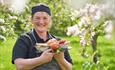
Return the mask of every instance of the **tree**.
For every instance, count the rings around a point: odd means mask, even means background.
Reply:
[[[87,5],[83,8],[82,8],[79,10],[75,12],[74,13],[75,16],[72,16],[77,19],[75,20],[78,20],[78,22],[74,25],[70,27],[66,28],[68,29],[67,34],[67,35],[71,35],[78,36],[80,39],[80,44],[84,47],[88,46],[86,45],[91,45],[92,49],[94,53],[93,60],[94,63],[97,63],[98,61],[97,46],[97,42],[98,36],[102,36],[104,35],[112,32],[112,22],[110,17],[106,16],[105,15],[102,11],[103,11],[99,5],[93,4],[85,4]],[[87,48],[83,48],[83,52],[82,54],[84,57],[85,53],[85,49]],[[77,16],[76,18],[76,13],[76,12],[79,13]]]

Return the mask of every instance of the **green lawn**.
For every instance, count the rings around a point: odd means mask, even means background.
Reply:
[[[114,60],[115,56],[114,54],[115,52],[115,46],[114,39],[108,40],[101,37],[99,37],[98,39],[98,43],[97,47],[99,51],[100,50],[101,57],[100,60],[101,65],[102,63],[102,67],[103,69],[101,70],[114,70],[115,68],[115,58]],[[11,64],[11,60],[13,44],[15,43],[15,39],[9,38],[8,37],[7,41],[4,42],[0,44],[0,70],[16,70],[14,65]],[[72,47],[70,51],[71,56],[73,60],[73,70],[83,70],[82,68],[82,64],[85,62],[91,61],[91,56],[88,58],[84,58],[80,55],[81,51],[81,47],[80,46],[77,38],[75,37],[61,37],[70,41],[71,41],[70,46]],[[92,52],[91,47],[87,47],[88,53],[90,55],[92,55]],[[98,70],[96,69],[89,69],[92,70]]]
[[[15,39],[9,38],[8,37],[7,41],[4,42],[0,44],[0,70],[16,70],[14,65],[11,64],[12,50],[13,47],[12,47],[15,41]]]

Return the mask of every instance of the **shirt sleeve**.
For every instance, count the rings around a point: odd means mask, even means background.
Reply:
[[[72,59],[71,58],[68,50],[67,49],[64,53],[64,57],[69,63],[73,64],[72,61]]]
[[[14,65],[14,60],[18,58],[27,58],[28,48],[28,42],[29,42],[26,37],[22,36],[20,36],[17,40],[13,48],[12,55],[12,62]]]

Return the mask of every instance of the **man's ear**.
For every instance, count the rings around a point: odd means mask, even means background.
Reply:
[[[32,21],[33,17],[34,16],[30,16],[30,20]]]
[[[52,20],[52,16],[50,16],[50,23]]]
[[[48,29],[50,29],[52,26],[52,17],[50,15],[50,20]]]
[[[33,16],[30,16],[30,20],[32,24]]]

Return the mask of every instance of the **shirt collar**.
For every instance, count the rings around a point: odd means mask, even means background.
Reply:
[[[45,42],[42,38],[41,39],[35,30],[34,28],[33,31],[33,32],[37,41],[38,42],[43,43],[48,41],[48,40],[53,38],[51,34],[48,32],[47,33],[48,38]]]

